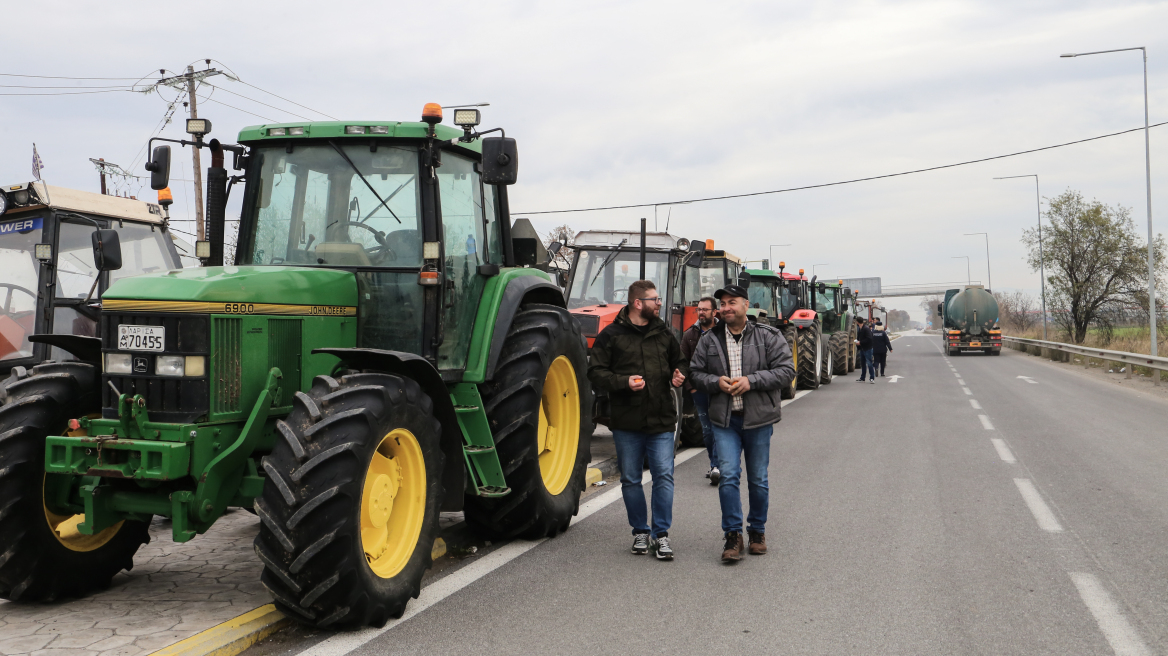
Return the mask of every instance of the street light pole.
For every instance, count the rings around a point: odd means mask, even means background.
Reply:
[[[967,286],[971,284],[970,263],[969,256],[952,256],[952,259],[958,259],[963,258],[967,260]]]
[[[992,274],[990,268],[990,261],[988,241],[988,233],[982,232],[980,233],[965,233],[965,236],[972,236],[981,235],[985,236],[987,256],[987,278],[988,288],[991,294],[993,289],[992,282]]]
[[[821,263],[819,264],[813,264],[813,278],[816,274],[816,267],[819,266],[828,266],[831,264],[829,263]]]
[[[1157,309],[1155,291],[1154,239],[1152,221],[1152,212],[1150,178],[1150,151],[1147,84],[1147,56],[1145,47],[1135,47],[1100,51],[1062,54],[1063,58],[1139,50],[1142,54],[1143,64],[1143,80],[1145,119],[1145,143],[1148,247],[1147,261],[1149,279],[1148,283],[1150,326],[1150,352],[1153,357],[1158,356],[1157,319]]]
[[[1038,221],[1037,225],[1038,233],[1038,239],[1040,251],[1040,265],[1041,297],[1043,320],[1043,341],[1047,340],[1047,314],[1045,294],[1045,283],[1044,264],[1043,241],[1041,227],[1041,204],[1039,188],[1039,178],[1035,173],[1030,175],[995,177],[994,179],[999,180],[1034,177],[1036,187],[1036,204]]]

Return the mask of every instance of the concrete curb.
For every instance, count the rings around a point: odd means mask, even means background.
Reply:
[[[614,457],[598,462],[591,463],[589,467],[589,477],[588,481],[590,485],[595,482],[591,478],[593,470],[599,472],[600,476],[598,480],[602,480],[611,476],[619,474],[618,460]]]
[[[291,621],[271,604],[263,606],[154,652],[149,656],[235,656],[283,627]]]

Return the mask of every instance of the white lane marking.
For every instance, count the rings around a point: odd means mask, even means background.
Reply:
[[[1016,460],[1013,454],[1003,440],[996,438],[991,438],[991,441],[1001,460],[1009,464],[1015,464]]]
[[[954,374],[959,380],[961,377],[961,375],[960,374],[955,372]]]
[[[1021,376],[1017,376],[1018,379],[1024,379],[1027,383],[1032,384],[1038,384],[1038,382],[1034,380],[1029,377],[1019,375]]]
[[[900,379],[905,377],[898,375],[893,375],[889,377],[891,379],[887,382],[894,383],[895,383]]]
[[[812,392],[812,390],[800,390],[795,393],[795,398],[781,401],[780,407],[785,407],[794,401],[799,399],[808,394]]]
[[[1070,572],[1069,574],[1083,601],[1094,617],[1101,631],[1117,656],[1142,656],[1152,653],[1142,640],[1136,628],[1125,618],[1121,608],[1115,602],[1102,584],[1092,573]]]
[[[967,395],[971,395],[971,392],[969,388],[963,386],[962,388],[965,394]]]
[[[355,650],[440,602],[546,541],[548,537],[533,541],[515,540],[489,553],[478,560],[423,588],[418,598],[409,603],[401,618],[387,622],[383,628],[368,628],[353,632],[337,633],[298,654],[297,656],[342,656]],[[594,496],[581,504],[578,513],[572,520],[572,526],[623,497],[620,485],[614,488]],[[700,448],[691,448],[675,456],[675,466],[707,451]],[[813,390],[804,390],[797,393],[795,398],[784,403],[799,399]],[[647,473],[643,475],[642,483],[648,483],[652,478]]]
[[[970,399],[969,401],[973,409],[981,410],[982,408],[977,400],[973,399]]]
[[[985,430],[995,430],[988,416],[979,413],[978,417],[982,425]]]
[[[1062,527],[1033,484],[1029,479],[1015,478],[1014,481],[1036,521],[1041,529],[1050,532],[1062,532]]]

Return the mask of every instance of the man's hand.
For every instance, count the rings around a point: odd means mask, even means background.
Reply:
[[[721,391],[728,394],[732,394],[732,386],[733,380],[726,376],[721,376],[718,381],[718,384]]]
[[[672,379],[672,384],[675,388],[679,387],[683,384],[685,380],[685,376],[681,373],[679,369],[675,369]]]
[[[733,380],[732,385],[729,393],[734,396],[739,396],[750,390],[750,383],[747,377],[743,376]]]
[[[633,391],[639,391],[645,387],[645,383],[644,378],[638,375],[634,375],[629,377],[628,382],[629,388]]]

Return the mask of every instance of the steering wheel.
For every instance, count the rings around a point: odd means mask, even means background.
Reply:
[[[349,227],[359,227],[372,232],[378,243],[377,246],[366,248],[365,251],[369,256],[372,263],[378,264],[384,261],[393,261],[397,259],[396,253],[387,245],[385,238],[385,234],[366,224],[358,222],[346,222]]]
[[[35,304],[36,294],[33,292],[21,286],[10,283],[0,282],[0,288],[7,288],[8,292],[6,293],[3,307],[0,312],[5,315],[15,317],[17,313],[11,312],[12,299],[14,291],[20,291],[28,295],[33,299]]]

